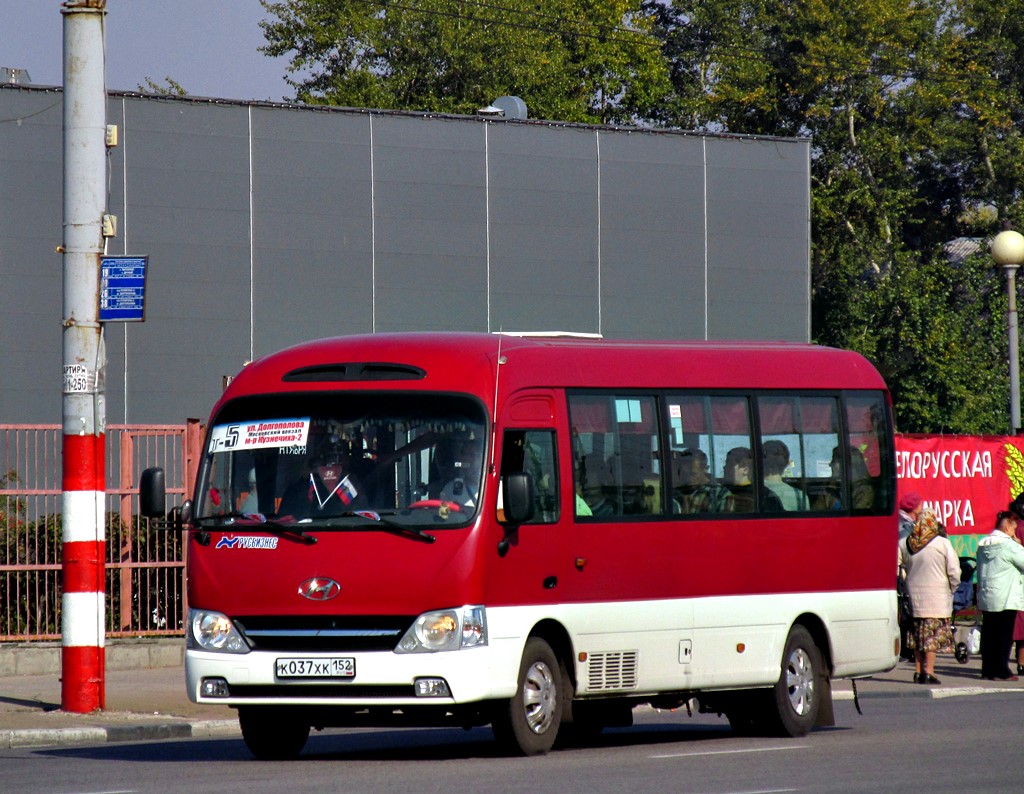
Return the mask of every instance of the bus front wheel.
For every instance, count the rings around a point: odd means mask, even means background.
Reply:
[[[253,707],[244,707],[239,709],[239,722],[244,742],[254,757],[260,760],[290,760],[296,758],[301,752],[309,736],[310,725],[296,717],[276,712],[271,709],[264,709]]]
[[[770,726],[772,733],[793,737],[805,736],[815,725],[822,695],[817,686],[823,671],[823,662],[821,653],[807,629],[800,625],[794,625],[789,634],[782,659],[780,676],[772,691],[773,712]]]
[[[504,748],[513,753],[526,756],[545,754],[552,748],[560,728],[564,694],[563,690],[564,682],[558,660],[548,643],[534,636],[527,641],[521,663],[516,694],[499,706],[492,724],[495,737]]]

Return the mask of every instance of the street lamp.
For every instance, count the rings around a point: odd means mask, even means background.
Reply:
[[[1008,325],[1011,415],[1011,432],[1016,435],[1021,425],[1019,357],[1018,346],[1018,328],[1016,302],[1016,271],[1024,262],[1024,236],[1015,231],[1006,230],[996,235],[991,244],[991,254],[997,266],[1002,268],[1006,276],[1008,299]]]

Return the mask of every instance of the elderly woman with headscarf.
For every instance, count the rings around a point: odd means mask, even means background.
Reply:
[[[941,534],[939,523],[932,512],[924,510],[908,536],[899,542],[899,564],[906,574],[906,587],[909,593],[913,619],[913,624],[908,645],[915,651],[915,667],[914,682],[921,684],[941,684],[940,680],[933,674],[936,653],[951,653],[954,649],[952,625],[952,596],[960,581],[960,566],[959,559],[948,539]]]
[[[915,660],[915,654],[910,648],[909,638],[913,628],[913,618],[910,609],[910,601],[904,576],[900,575],[897,579],[897,591],[899,607],[899,622],[901,641],[901,658],[910,661]],[[923,508],[922,497],[914,490],[903,495],[899,501],[898,528],[898,542],[902,543],[910,534],[921,515]]]
[[[981,637],[982,677],[987,679],[1015,681],[1019,678],[1010,671],[1008,663],[1017,611],[1024,608],[1024,585],[1021,575],[1024,570],[1024,552],[1017,534],[1020,515],[1011,504],[1011,509],[997,514],[996,528],[978,542],[977,559],[977,575],[978,581],[977,602],[983,616]]]

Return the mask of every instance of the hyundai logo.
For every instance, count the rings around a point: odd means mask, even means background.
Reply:
[[[315,577],[306,580],[299,585],[298,590],[298,594],[308,599],[315,601],[326,601],[334,598],[340,594],[341,590],[340,584],[332,579],[326,578]]]

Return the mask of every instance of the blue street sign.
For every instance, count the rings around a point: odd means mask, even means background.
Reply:
[[[101,258],[101,273],[99,321],[106,322],[144,321],[145,303],[145,287],[148,256],[109,256]]]

